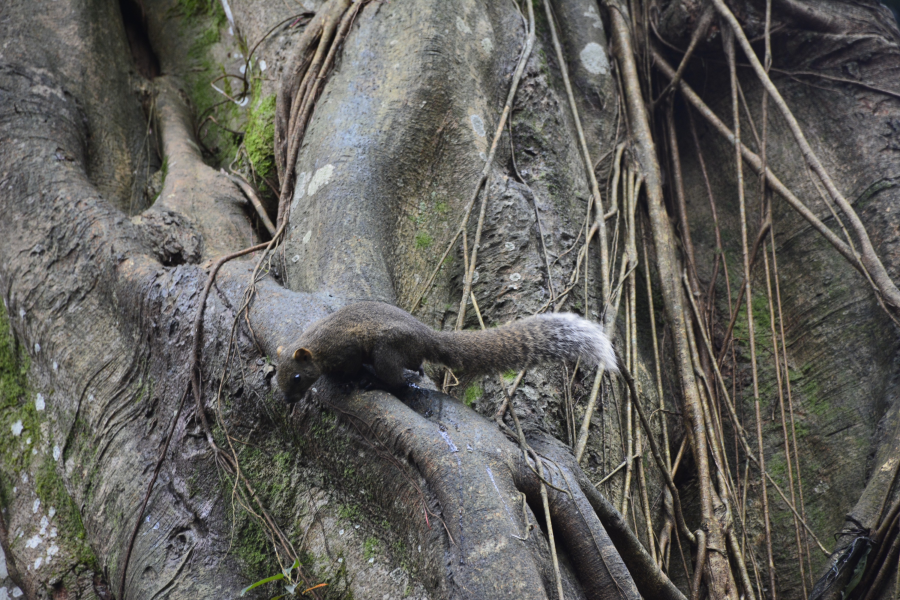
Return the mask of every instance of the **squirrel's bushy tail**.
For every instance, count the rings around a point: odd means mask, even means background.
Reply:
[[[600,325],[570,313],[552,313],[533,316],[498,328],[481,331],[439,332],[441,343],[437,345],[438,355],[428,359],[463,371],[468,374],[501,372],[512,369],[530,368],[545,363],[564,360],[573,362],[580,358],[582,363],[592,366],[602,365],[605,370],[617,371],[616,359],[612,344]]]

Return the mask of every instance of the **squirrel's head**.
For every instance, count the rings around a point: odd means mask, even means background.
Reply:
[[[305,393],[320,376],[321,372],[315,363],[311,352],[306,348],[299,348],[292,353],[284,352],[280,346],[278,350],[279,361],[277,369],[277,378],[278,384],[284,396],[284,401],[289,404],[293,404],[302,398]]]

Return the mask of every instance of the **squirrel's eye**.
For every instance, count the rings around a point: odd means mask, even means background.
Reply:
[[[295,381],[301,379],[301,375],[298,373],[299,374],[295,374],[293,378],[294,378]]]

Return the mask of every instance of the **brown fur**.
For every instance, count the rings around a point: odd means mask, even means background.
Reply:
[[[513,369],[528,368],[554,360],[574,360],[580,357],[589,364],[601,364],[614,371],[616,367],[611,345],[599,327],[574,315],[542,315],[525,319],[494,329],[480,331],[442,332],[433,330],[402,309],[381,302],[361,302],[343,308],[311,325],[286,352],[279,348],[278,383],[288,402],[298,401],[320,375],[327,374],[354,374],[365,364],[371,364],[377,377],[390,387],[396,388],[404,385],[403,370],[420,370],[424,361],[441,364],[470,375],[494,373]]]

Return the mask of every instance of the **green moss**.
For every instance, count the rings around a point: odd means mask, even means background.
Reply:
[[[751,306],[753,314],[754,334],[758,362],[764,362],[772,353],[770,319],[768,300],[764,294],[757,294],[754,290]],[[747,348],[746,355],[749,361],[749,325],[746,315],[746,303],[744,300],[738,310],[738,314],[733,331],[733,336],[736,343],[743,345]]]
[[[278,564],[269,546],[267,537],[259,521],[242,510],[236,518],[234,540],[231,551],[244,563],[244,575],[251,581],[256,581],[271,575],[278,570]]]
[[[334,437],[333,435],[337,427],[337,419],[335,415],[324,409],[320,414],[319,422],[311,428],[312,437],[326,441],[333,442]],[[341,445],[339,441],[337,445]]]
[[[263,504],[267,507],[276,522],[285,523],[291,518],[290,513],[296,503],[296,481],[292,480],[296,459],[295,453],[284,450],[276,436],[271,436],[258,440],[254,440],[253,445],[242,445],[239,457],[242,470],[250,479]],[[277,573],[280,567],[272,548],[272,542],[258,516],[240,508],[234,513],[232,553],[242,562],[242,575],[249,581],[257,581]],[[231,497],[234,481],[224,476],[219,482],[226,496]]]
[[[484,392],[483,388],[477,384],[472,384],[465,390],[464,397],[463,401],[466,406],[471,407],[475,404],[475,402],[483,396]]]
[[[148,377],[140,382],[140,386],[135,395],[135,404],[139,404],[146,399],[151,399],[153,394],[153,380]]]
[[[0,306],[0,401],[5,402],[1,406],[5,408],[7,402],[18,402],[29,394],[27,379],[27,373],[30,367],[30,360],[22,348],[17,345],[12,335],[5,306]]]
[[[275,94],[253,102],[254,107],[250,111],[244,137],[244,147],[257,175],[264,180],[274,171],[274,124],[276,101]],[[254,86],[254,97],[259,87]]]
[[[215,155],[217,163],[234,157],[241,137],[209,122],[203,123],[207,116],[214,115],[218,123],[230,128],[236,128],[234,124],[238,115],[238,108],[233,102],[229,101],[211,86],[213,79],[219,79],[215,85],[233,97],[241,91],[232,88],[239,80],[227,75],[223,66],[211,58],[211,47],[220,42],[222,28],[228,24],[220,2],[216,0],[179,0],[174,16],[180,17],[183,36],[193,40],[187,55],[195,64],[185,72],[186,89],[192,103],[198,125],[202,125],[202,143]]]
[[[378,539],[373,537],[370,537],[365,540],[363,550],[363,556],[365,560],[368,560],[375,557],[380,547],[380,543]]]
[[[222,27],[226,24],[227,20],[224,10],[221,4],[218,0],[178,0],[176,5],[179,13],[187,19],[192,21],[204,17],[210,17],[218,27]]]
[[[424,249],[430,247],[434,241],[432,236],[426,232],[419,232],[416,236],[415,241],[417,249]]]
[[[35,474],[35,490],[42,503],[49,509],[53,507],[56,511],[56,520],[60,537],[67,548],[73,551],[75,559],[95,572],[99,571],[99,563],[92,549],[86,541],[86,534],[78,508],[68,493],[60,477],[55,470],[55,462],[47,458],[42,463]]]
[[[514,370],[509,370],[504,372],[501,376],[504,381],[508,383],[514,381],[517,376],[517,372]]]
[[[338,514],[341,519],[352,521],[358,519],[360,514],[359,507],[355,505],[343,504],[339,509]]]
[[[787,474],[787,464],[783,453],[772,455],[766,462],[766,470],[777,483],[783,487],[786,486]]]
[[[155,204],[162,192],[168,173],[168,156],[163,157],[162,163],[158,172],[158,190],[155,195],[153,199],[153,203]]]
[[[283,471],[289,469],[293,462],[293,458],[292,454],[286,451],[283,451],[276,454],[272,457],[273,462],[279,469]]]
[[[806,437],[810,434],[810,428],[806,425],[795,421],[794,426],[794,430],[796,437],[798,440],[802,439]]]
[[[27,375],[30,368],[30,359],[22,347],[18,345],[12,334],[5,307],[0,304],[0,433],[0,460],[5,467],[10,468],[17,473],[29,466],[32,458],[31,447],[40,444],[41,440],[39,425],[40,421],[33,399],[33,394],[28,383]],[[17,431],[21,423],[21,432],[18,436],[11,435],[14,425]],[[26,447],[25,441],[30,438],[32,446]]]
[[[822,388],[819,382],[813,375],[815,372],[815,365],[809,364],[802,368],[804,375],[798,378],[794,383],[799,385],[805,399],[804,406],[811,414],[818,416],[825,416],[831,408],[826,400],[822,397]]]
[[[354,600],[354,596],[351,590],[346,565],[346,560],[342,560],[337,573],[327,581],[328,585],[325,589],[325,600]],[[342,554],[340,558],[344,558]]]
[[[435,208],[436,212],[441,215],[445,215],[449,210],[449,205],[444,201],[436,203]]]

